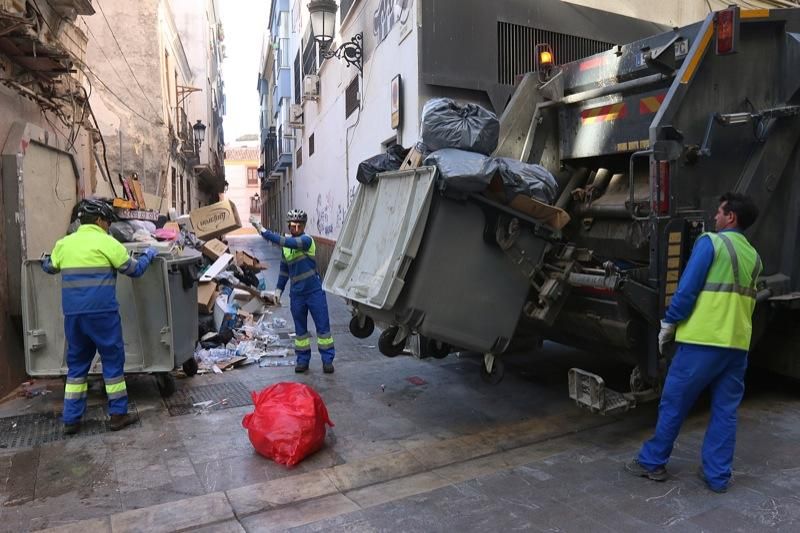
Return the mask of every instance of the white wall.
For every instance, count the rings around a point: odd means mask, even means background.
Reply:
[[[758,0],[661,0],[563,0],[571,3],[578,4],[670,26],[683,26],[696,22],[705,18],[709,12],[709,3],[712,10],[721,10],[732,4],[737,4],[744,9],[776,7],[766,2]]]
[[[344,25],[337,28],[340,34],[336,41],[337,46],[359,31],[364,32],[365,61],[360,93],[362,109],[353,113],[345,120],[345,89],[358,71],[341,60],[332,59],[325,62],[319,72],[321,83],[319,101],[307,101],[304,105],[304,130],[297,132],[295,151],[302,145],[304,163],[299,168],[295,165],[293,178],[295,207],[305,210],[309,214],[308,233],[335,240],[340,232],[349,203],[358,183],[354,177],[360,161],[382,152],[382,143],[395,136],[397,132],[391,128],[390,99],[391,80],[399,73],[404,83],[402,97],[404,114],[399,141],[407,147],[415,143],[418,130],[418,36],[416,28],[416,0],[404,16],[405,24],[397,23],[385,39],[378,44],[373,33],[373,18],[379,0],[363,0],[354,6]],[[308,137],[313,133],[315,138],[315,153],[310,157]],[[303,29],[309,17],[302,4]]]

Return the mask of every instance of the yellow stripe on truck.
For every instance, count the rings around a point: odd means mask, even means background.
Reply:
[[[681,78],[681,83],[686,84],[690,81],[698,67],[701,60],[702,59],[714,33],[714,25],[712,22],[707,28],[701,40],[698,48],[690,60],[688,65]]]

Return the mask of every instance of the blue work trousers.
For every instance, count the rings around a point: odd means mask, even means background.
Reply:
[[[314,322],[317,336],[317,344],[323,363],[332,363],[335,356],[335,350],[331,333],[327,303],[325,293],[320,289],[307,294],[291,295],[291,302],[290,306],[295,328],[295,351],[298,365],[308,365],[311,357],[311,341],[307,325],[309,311]]]
[[[702,448],[702,462],[706,480],[713,489],[726,488],[731,475],[736,433],[736,413],[744,392],[744,378],[747,365],[747,352],[743,350],[679,343],[667,375],[659,407],[658,420],[654,436],[643,444],[638,457],[639,464],[650,470],[667,464],[682,424],[691,408],[702,391],[708,387],[711,394],[711,413]]]
[[[109,414],[126,414],[128,410],[128,401],[124,375],[125,356],[121,322],[119,313],[116,311],[99,313],[71,315],[64,316],[64,324],[67,343],[67,359],[68,372],[65,393],[63,420],[66,425],[79,422],[85,411],[88,391],[88,374],[95,354],[99,352],[101,358],[103,375],[109,406]]]

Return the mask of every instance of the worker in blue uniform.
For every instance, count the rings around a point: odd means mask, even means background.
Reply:
[[[62,302],[67,350],[66,359],[68,370],[65,387],[63,419],[65,434],[77,434],[85,410],[88,391],[87,377],[95,354],[100,353],[103,376],[108,399],[111,430],[119,430],[137,421],[128,412],[127,392],[124,376],[125,354],[121,323],[116,296],[116,275],[120,273],[136,278],[143,274],[157,253],[150,247],[136,260],[132,259],[125,247],[107,233],[116,216],[111,207],[104,201],[88,199],[80,202],[76,212],[81,225],[77,231],[57,241],[51,255],[43,257],[42,269],[49,274],[61,274]]]
[[[318,349],[323,363],[323,372],[329,374],[334,372],[333,361],[335,357],[334,341],[331,332],[326,296],[322,289],[321,278],[317,270],[315,255],[316,246],[313,238],[304,232],[308,216],[303,210],[292,209],[287,214],[291,237],[284,236],[264,228],[257,216],[251,216],[250,221],[263,238],[282,247],[282,254],[279,277],[275,294],[275,303],[279,303],[287,282],[291,280],[291,311],[295,327],[295,347],[296,359],[295,373],[308,372],[311,355],[311,339],[307,326],[309,311],[316,327]]]
[[[644,443],[637,457],[625,467],[632,474],[658,481],[667,480],[666,465],[683,422],[700,393],[708,387],[711,394],[711,413],[702,448],[702,463],[697,473],[711,491],[720,493],[727,491],[731,478],[736,432],[736,413],[744,392],[744,379],[752,331],[752,316],[755,306],[756,282],[762,270],[762,260],[742,232],[755,223],[759,210],[749,197],[735,193],[727,193],[721,197],[715,220],[716,233],[703,233],[695,243],[691,255],[662,322],[658,340],[661,354],[673,340],[677,342],[677,349],[668,371],[661,398],[655,435]]]

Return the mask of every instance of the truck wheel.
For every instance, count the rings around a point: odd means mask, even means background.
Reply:
[[[193,356],[188,359],[182,364],[182,368],[187,377],[192,377],[196,375],[198,371],[198,364]]]
[[[388,357],[394,357],[402,353],[405,348],[405,340],[398,344],[394,344],[394,341],[399,329],[395,326],[387,329],[382,332],[379,338],[378,344],[379,350],[382,354]]]
[[[354,316],[349,323],[349,330],[354,337],[362,339],[370,336],[374,332],[375,324],[373,320],[369,317],[364,317],[364,324],[362,327],[359,323],[360,319],[358,316]]]
[[[168,397],[176,392],[176,385],[175,380],[171,373],[167,372],[158,372],[154,374],[159,391],[164,398]]]
[[[492,363],[492,367],[491,371],[487,371],[485,364],[482,364],[480,371],[481,377],[484,382],[491,385],[495,385],[501,382],[504,376],[505,371],[504,366],[504,362],[499,357],[495,357]]]
[[[437,359],[442,359],[446,357],[450,354],[451,350],[451,346],[446,343],[432,339],[428,339],[426,345],[426,350],[428,354]]]

